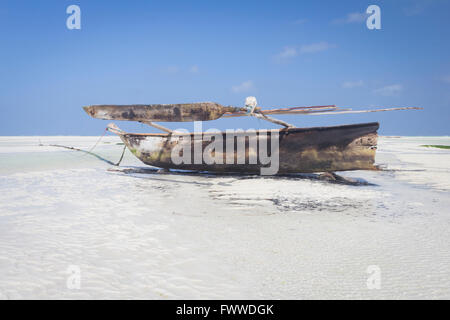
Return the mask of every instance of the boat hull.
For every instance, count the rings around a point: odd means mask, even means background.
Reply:
[[[268,150],[278,142],[277,155],[277,171],[273,174],[327,172],[354,170],[377,170],[374,165],[379,123],[371,123],[325,127],[303,128],[293,128],[277,130],[258,130],[249,135],[245,132],[237,133],[232,137],[223,132],[217,133],[204,133],[195,137],[193,133],[177,134],[150,134],[128,133],[121,131],[115,131],[133,154],[146,164],[160,168],[218,172],[255,173],[261,173],[261,169],[271,165],[258,152],[254,147],[266,144]],[[174,161],[173,154],[180,155],[179,150],[183,149],[181,155],[188,150],[192,151],[196,149],[202,153],[211,151],[211,135],[222,137],[222,148],[215,148],[212,154],[216,159],[223,160],[212,163],[206,159],[196,159],[194,153],[187,157],[188,161],[181,163]],[[241,154],[238,141],[245,141],[245,155]],[[226,147],[232,141],[233,150]],[[269,153],[273,161],[276,154]]]

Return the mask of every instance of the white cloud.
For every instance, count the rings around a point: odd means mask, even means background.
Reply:
[[[285,47],[280,53],[275,56],[280,60],[288,59],[294,57],[298,55],[298,52],[296,48],[294,47]]]
[[[189,72],[194,73],[198,73],[199,71],[199,67],[196,65],[194,65],[189,68]]]
[[[289,60],[299,55],[304,54],[315,53],[327,50],[336,46],[327,42],[317,42],[319,43],[314,43],[297,47],[292,46],[288,46],[284,47],[282,51],[275,56],[276,60],[279,62],[284,62]]]
[[[189,72],[190,73],[195,74],[200,72],[198,65],[193,65],[188,68],[186,67],[179,67],[175,65],[170,65],[160,69],[161,71],[162,72],[166,74],[172,75],[176,74]]]
[[[343,18],[336,19],[331,22],[337,24],[357,23],[361,23],[365,21],[367,19],[368,15],[367,13],[354,12],[348,14]]]
[[[254,85],[252,81],[251,80],[245,81],[238,85],[234,86],[233,85],[231,90],[235,93],[240,93],[247,92],[254,89]]]
[[[284,47],[283,50],[279,53],[275,55],[275,61],[279,63],[281,63],[286,62],[295,57],[298,55],[298,51],[297,48],[290,46],[286,46],[288,47]]]
[[[357,81],[347,81],[342,83],[342,87],[345,88],[352,89],[350,88],[362,87],[364,84],[365,83],[361,80]]]
[[[315,43],[307,45],[302,45],[299,50],[300,55],[301,54],[310,53],[314,53],[324,51],[334,47],[336,46],[332,44],[330,44],[327,42],[317,42],[319,43]]]
[[[403,86],[400,84],[395,84],[387,86],[375,90],[373,91],[376,95],[377,94],[385,96],[393,96],[397,95],[403,90]]]
[[[300,25],[305,23],[309,20],[304,18],[302,19],[298,19],[292,22],[294,25]]]
[[[166,67],[164,71],[167,73],[172,74],[178,73],[179,72],[179,68],[176,66],[172,66],[174,65]]]
[[[415,0],[409,7],[405,7],[403,10],[406,16],[412,16],[420,14],[426,10],[433,2],[437,2],[433,0]]]
[[[357,12],[353,13],[349,13],[346,18],[346,23],[354,23],[363,22],[367,19],[368,15],[367,13],[362,13]]]

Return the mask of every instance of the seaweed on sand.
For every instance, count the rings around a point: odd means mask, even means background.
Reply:
[[[420,145],[423,147],[430,147],[442,149],[450,149],[450,146],[444,145]]]

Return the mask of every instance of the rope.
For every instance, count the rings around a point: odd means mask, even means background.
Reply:
[[[108,130],[106,127],[103,133],[99,138],[96,143],[95,143],[93,147],[92,147],[87,151],[85,152],[89,153],[95,149],[107,132]]]
[[[90,155],[94,156],[100,160],[101,160],[111,165],[116,165],[111,161],[106,159],[92,152],[89,152],[78,148],[67,146],[55,144],[50,144],[47,146],[58,147],[63,148],[75,151],[78,151],[90,154]]]
[[[85,156],[85,154],[89,154],[96,157],[96,158],[109,164],[115,166],[119,166],[121,162],[123,159],[126,148],[125,144],[120,158],[118,162],[116,163],[113,162],[104,158],[99,155],[92,152],[97,146],[108,130],[107,131],[107,127],[104,132],[99,138],[97,141],[88,151],[73,147],[55,144],[50,144],[46,146],[58,147],[67,149],[75,151],[83,152]],[[46,145],[42,144],[39,140],[39,146],[44,146]]]
[[[125,151],[126,149],[126,145],[124,145],[124,146],[121,157],[120,157],[119,161],[115,164],[113,165],[115,166],[119,166],[124,156]]]

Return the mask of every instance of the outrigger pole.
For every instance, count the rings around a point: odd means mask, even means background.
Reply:
[[[140,122],[154,127],[160,130],[164,131],[168,133],[172,133],[173,131],[170,129],[161,125],[155,123],[150,121],[140,121]]]
[[[334,105],[295,107],[263,110],[257,106],[257,102],[255,97],[247,97],[245,103],[245,107],[227,106],[212,102],[189,103],[179,104],[122,105],[95,105],[83,107],[84,109],[91,117],[108,120],[120,120],[135,121],[147,124],[168,133],[172,133],[172,130],[153,122],[175,122],[206,121],[224,118],[251,116],[271,122],[287,128],[295,127],[294,125],[278,119],[273,118],[268,115],[322,115],[345,114],[352,114],[378,112],[402,110],[418,110],[423,108],[415,107],[404,107],[388,108],[368,110],[355,110],[339,108]]]
[[[292,115],[296,114],[315,115],[349,114],[366,113],[377,112],[391,111],[404,110],[418,110],[424,108],[416,107],[404,107],[390,108],[367,110],[353,110],[349,108],[341,109],[334,105],[322,106],[300,107],[287,108],[267,110],[262,110],[256,107],[257,101],[255,97],[247,97],[245,101],[247,112],[225,113],[223,117],[225,118],[247,116],[252,116],[269,121],[288,128],[295,126],[281,120],[270,117],[267,114],[279,114]]]

